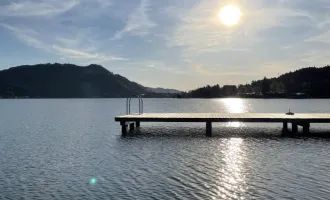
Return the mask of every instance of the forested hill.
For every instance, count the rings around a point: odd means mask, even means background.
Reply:
[[[261,80],[252,81],[250,84],[242,84],[237,86],[233,85],[225,85],[221,87],[219,85],[202,87],[188,92],[180,94],[179,97],[198,98],[205,98],[226,97],[230,96],[251,97],[293,97],[298,94],[302,94],[304,97],[319,98],[330,98],[330,66],[326,66],[321,68],[312,67],[300,69],[293,72],[290,72],[274,78],[265,78]]]
[[[330,97],[330,66],[324,66],[326,67],[318,68],[314,67],[304,68],[291,72],[282,75],[278,77],[269,79],[265,78],[262,80],[254,81],[250,84],[246,85],[247,87],[243,86],[239,87],[239,92],[243,92],[247,89],[248,90],[244,92],[250,92],[254,90],[256,92],[260,92],[264,94],[269,93],[284,93],[288,95],[291,95],[295,93],[304,93],[311,97],[317,98],[322,97]]]
[[[124,77],[113,73],[98,65],[91,65],[84,67],[82,67],[70,64],[56,64],[41,64],[30,66],[26,65],[24,66],[14,67],[6,70],[0,71],[0,97],[21,97],[54,98],[81,98],[104,97],[125,97],[133,95],[145,93],[146,89],[141,85],[130,81]]]
[[[167,93],[168,94],[178,94],[183,92],[175,89],[171,89],[156,87],[158,88],[152,88],[146,87],[146,89],[147,91],[161,94]]]

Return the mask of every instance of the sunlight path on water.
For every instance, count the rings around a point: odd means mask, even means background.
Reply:
[[[225,105],[226,111],[229,113],[244,113],[248,111],[247,104],[246,106],[247,102],[245,100],[238,98],[223,98],[225,99],[221,99],[219,102]],[[244,125],[244,123],[240,122],[228,122],[226,126],[229,127],[234,127],[238,128],[239,127],[243,127]]]
[[[181,199],[185,200],[206,199],[300,199],[304,200],[317,199],[329,199],[330,193],[329,124],[312,124],[312,131],[325,133],[329,138],[284,138],[279,136],[282,124],[253,124],[246,123],[244,128],[223,127],[223,123],[213,123],[220,126],[214,128],[215,137],[205,138],[205,123],[185,123],[176,125],[176,123],[141,123],[141,127],[127,137],[121,137],[121,129],[113,117],[125,114],[125,99],[69,99],[11,100],[1,99],[0,104],[0,199],[117,199],[121,200],[142,199]],[[291,100],[287,99],[278,100],[250,99],[144,99],[145,113],[171,113],[208,112],[212,113],[249,112],[253,113],[268,112],[285,113],[289,107],[296,113],[320,112],[330,112],[330,101],[326,99]]]

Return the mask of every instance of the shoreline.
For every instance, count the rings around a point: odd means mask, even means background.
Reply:
[[[330,97],[326,97],[308,98],[299,98],[281,97],[283,98],[277,97],[243,97],[233,96],[229,96],[227,97],[223,97],[205,98],[185,98],[167,97],[145,97],[142,99],[226,99],[230,98],[247,99],[293,99],[298,100],[317,99],[330,99]],[[9,100],[22,99],[34,99],[32,100],[39,99],[125,99],[130,97],[42,97],[28,98],[22,97],[6,98],[0,97],[0,100],[11,99]]]

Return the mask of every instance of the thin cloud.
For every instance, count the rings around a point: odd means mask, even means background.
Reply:
[[[206,69],[208,68],[201,66],[203,65],[195,65],[194,70],[201,75],[210,76],[253,76],[256,74],[254,73],[247,72],[235,71],[231,71],[219,72],[219,70],[217,69]]]
[[[57,37],[56,40],[57,41],[61,44],[67,46],[75,46],[79,44],[79,42],[77,38],[78,37],[73,38],[61,37]]]
[[[36,1],[28,0],[24,0],[20,2],[10,2],[12,3],[6,5],[0,6],[0,16],[19,17],[45,16],[51,16],[60,14],[70,10],[74,7],[79,4],[79,0],[46,0]]]
[[[75,49],[64,48],[56,45],[53,45],[52,47],[55,51],[56,49],[57,54],[63,56],[70,58],[79,59],[86,59],[90,60],[91,59],[98,60],[103,62],[104,61],[124,60],[128,60],[127,59],[119,57],[109,56],[104,54],[98,53],[92,53],[79,50]]]
[[[178,67],[171,67],[165,64],[165,63],[161,61],[149,60],[151,61],[137,62],[132,62],[126,63],[129,65],[138,66],[138,70],[141,71],[146,71],[150,72],[152,70],[161,71],[159,72],[165,73],[163,72],[174,74],[186,74],[190,73],[190,71],[181,69]]]
[[[102,7],[100,8],[105,8],[109,7],[113,5],[113,1],[111,0],[92,0],[90,1],[95,1]]]
[[[160,61],[149,61],[145,64],[146,66],[150,71],[150,68],[153,69],[160,71],[166,72],[174,74],[185,74],[189,73],[189,71],[183,70],[182,69],[178,69],[178,67],[170,67],[168,66],[164,63]]]
[[[37,39],[40,34],[33,30],[27,29],[23,29],[6,24],[0,24],[3,27],[13,32],[16,37],[24,43],[35,48],[39,49],[61,56],[62,58],[66,58],[84,60],[90,60],[99,62],[110,61],[117,61],[126,60],[128,59],[116,56],[112,56],[102,53],[94,51],[86,50],[82,50],[78,48],[70,48],[70,46],[79,46],[82,41],[77,41],[66,38],[58,38],[54,41],[57,41],[57,44],[50,44],[43,41],[39,39]]]
[[[312,37],[305,40],[305,42],[317,42],[321,43],[330,44],[330,30],[328,30],[328,31],[320,33],[319,35],[313,36]]]
[[[0,26],[9,30],[20,40],[26,44],[35,48],[46,50],[48,50],[47,49],[43,43],[39,40],[37,38],[39,34],[35,31],[30,29],[22,29],[6,24],[0,24]]]
[[[141,0],[141,2],[139,6],[134,10],[128,18],[128,20],[124,28],[116,33],[113,37],[112,40],[116,40],[121,39],[124,35],[143,36],[147,35],[148,34],[150,29],[156,26],[157,24],[152,21],[149,17],[148,13],[150,5],[150,4],[149,0]]]

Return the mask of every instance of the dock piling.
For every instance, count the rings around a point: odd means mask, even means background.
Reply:
[[[282,131],[285,133],[288,132],[288,122],[283,122],[283,127]]]
[[[127,132],[127,126],[125,122],[121,124],[122,128],[122,135],[125,136]]]
[[[129,130],[132,131],[134,130],[135,126],[135,124],[134,123],[130,123],[129,126]]]
[[[206,136],[208,137],[212,137],[212,122],[206,122]]]
[[[136,121],[136,126],[137,128],[140,127],[140,121]]]
[[[305,123],[303,126],[303,134],[308,134],[309,132],[310,127],[310,123]]]
[[[298,124],[296,123],[292,123],[292,133],[297,133],[298,131]]]

